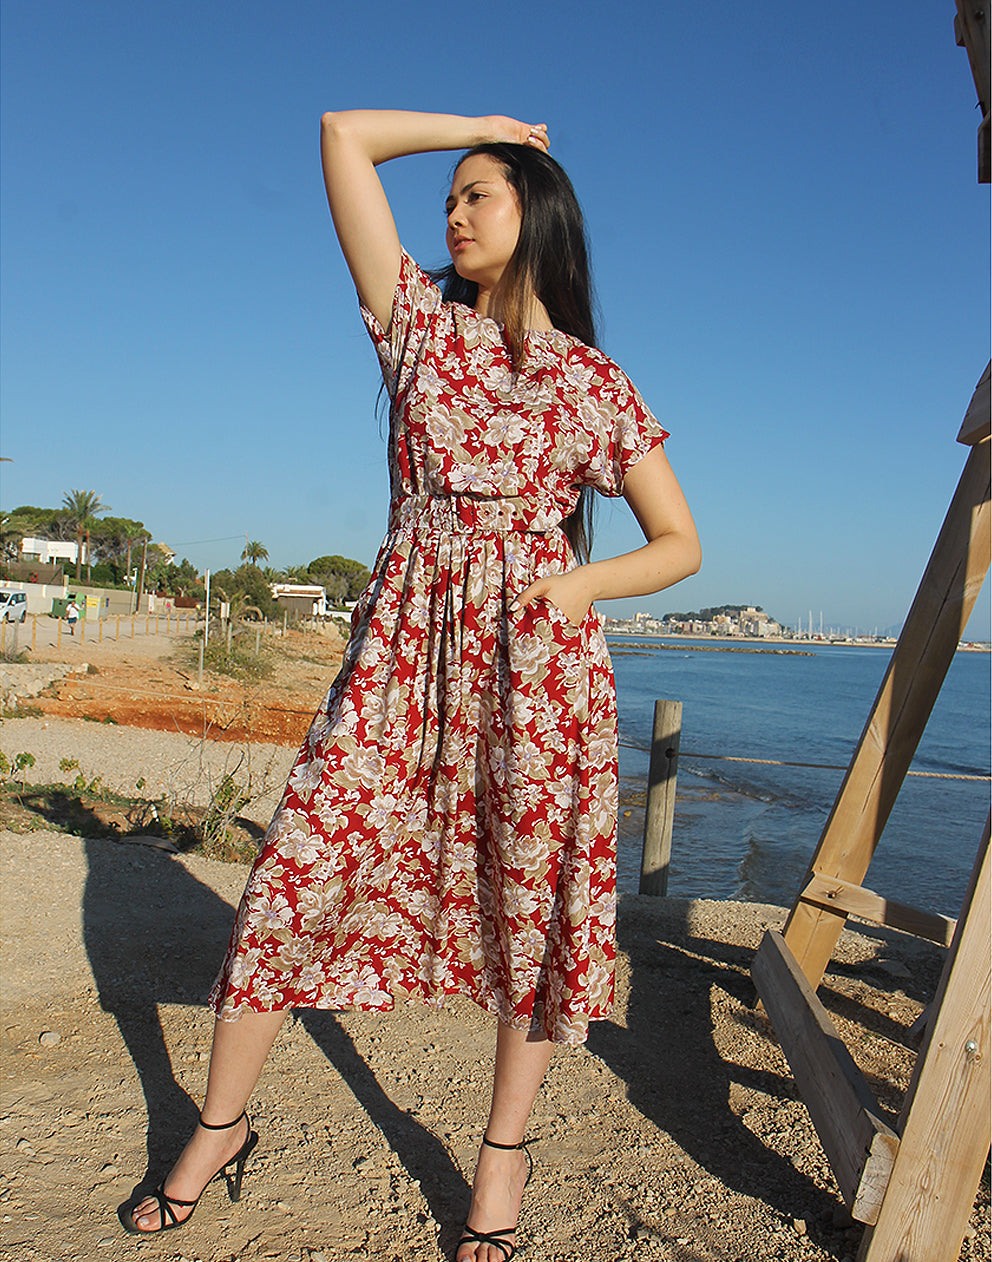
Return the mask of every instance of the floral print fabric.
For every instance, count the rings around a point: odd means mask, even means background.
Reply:
[[[605,355],[560,332],[530,333],[522,368],[514,374],[498,324],[461,305],[446,303],[429,279],[405,253],[388,332],[364,311],[391,400],[389,530],[353,619],[343,665],[309,731],[249,879],[212,1003],[220,1018],[291,1007],[387,1009],[396,997],[442,1003],[446,994],[465,994],[506,1023],[568,1044],[584,1041],[589,1020],[607,1017],[612,1007],[615,920],[616,720],[613,673],[598,615],[593,609],[578,627],[546,599],[514,612],[510,602],[537,577],[569,569],[575,563],[559,523],[574,508],[581,485],[619,495],[625,471],[667,437],[620,369]]]

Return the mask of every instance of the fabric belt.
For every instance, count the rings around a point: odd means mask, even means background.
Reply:
[[[452,494],[447,496],[410,496],[394,500],[390,512],[390,529],[417,528],[461,534],[484,533],[549,533],[561,523],[546,525],[548,513],[520,498],[483,497],[464,494]]]

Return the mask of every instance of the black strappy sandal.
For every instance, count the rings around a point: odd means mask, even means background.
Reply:
[[[467,1222],[455,1250],[456,1256],[463,1243],[469,1243],[492,1246],[500,1250],[504,1256],[504,1262],[511,1262],[517,1251],[516,1245],[502,1238],[516,1233],[517,1226],[486,1232],[476,1232]],[[500,1144],[489,1140],[484,1134],[482,1144],[491,1148],[506,1151],[523,1151],[527,1162],[527,1172],[524,1184],[525,1190],[533,1172],[533,1160],[526,1141],[513,1145]]]
[[[142,1236],[153,1235],[182,1226],[190,1219],[207,1186],[223,1174],[231,1202],[237,1202],[240,1198],[242,1181],[247,1158],[258,1143],[258,1134],[252,1130],[250,1116],[244,1111],[233,1122],[219,1125],[204,1123],[201,1116],[198,1124],[204,1129],[217,1131],[231,1129],[243,1119],[247,1122],[248,1132],[244,1143],[237,1153],[222,1165],[207,1181],[196,1200],[190,1201],[171,1196],[164,1192],[164,1181],[151,1194],[157,1202],[160,1223],[157,1228],[143,1229],[136,1225],[133,1209],[121,1215],[122,1226],[131,1234]],[[189,1208],[189,1213],[182,1218],[178,1218],[171,1207]],[[235,1167],[233,1175],[228,1172],[231,1166]],[[153,1214],[155,1210],[151,1209],[146,1213]]]

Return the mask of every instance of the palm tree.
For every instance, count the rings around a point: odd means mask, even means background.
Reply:
[[[267,560],[269,557],[269,553],[262,543],[258,541],[246,541],[246,545],[241,555],[241,559],[249,561],[252,565],[256,565],[261,560]]]
[[[110,506],[103,504],[94,490],[86,491],[73,489],[63,495],[63,509],[67,519],[76,527],[77,536],[76,581],[80,580],[82,556],[82,547],[84,532],[88,534],[90,522],[98,515],[110,511]]]
[[[150,542],[151,536],[141,523],[131,522],[122,526],[121,533],[126,543],[127,550],[125,571],[129,581],[131,572],[132,547],[137,542]]]

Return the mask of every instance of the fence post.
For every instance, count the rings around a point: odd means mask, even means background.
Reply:
[[[667,892],[676,790],[678,755],[681,730],[682,703],[676,700],[656,700],[649,773],[639,894],[664,896]]]
[[[31,642],[32,651],[34,651],[36,646],[37,620],[37,616],[36,614],[32,616],[32,644]]]

